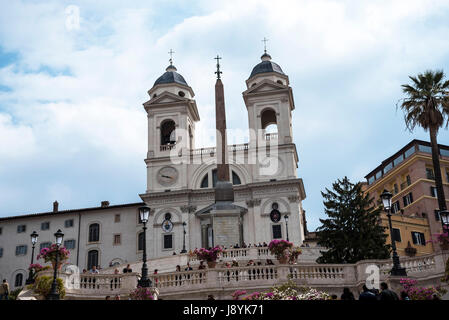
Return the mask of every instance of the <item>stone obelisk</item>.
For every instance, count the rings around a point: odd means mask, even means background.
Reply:
[[[215,86],[215,99],[216,121],[216,139],[217,145],[216,149],[217,163],[217,183],[215,189],[215,202],[234,202],[234,195],[231,182],[230,181],[230,173],[228,161],[226,130],[226,119],[224,95],[224,89],[223,84],[220,78],[220,74],[221,74],[219,61],[220,57],[217,55],[216,59],[217,61],[217,78]]]

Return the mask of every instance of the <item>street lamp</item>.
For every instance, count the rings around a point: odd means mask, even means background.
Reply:
[[[143,262],[142,269],[141,274],[142,272],[141,278],[138,282],[138,286],[143,287],[150,287],[151,285],[151,281],[148,277],[148,270],[146,262],[146,228],[147,230],[146,224],[149,220],[150,208],[146,206],[144,206],[139,208],[139,212],[140,218],[143,224]]]
[[[442,225],[442,230],[444,234],[445,230],[447,231],[445,232],[449,232],[449,211],[445,210],[441,211],[440,212],[440,217]]]
[[[186,222],[184,222],[182,223],[183,229],[183,248],[181,252],[179,253],[185,253],[187,252],[185,247],[185,243],[186,229],[185,231]]]
[[[382,200],[384,209],[387,214],[389,225],[390,235],[393,253],[393,267],[391,270],[391,275],[396,276],[407,276],[407,274],[405,268],[401,268],[399,257],[397,253],[396,248],[395,240],[393,235],[393,231],[391,217],[391,200],[393,195],[385,189],[382,194],[380,196]]]
[[[286,240],[289,241],[288,230],[288,220],[289,218],[287,214],[285,215],[284,216],[284,217],[286,225]]]
[[[33,232],[30,236],[31,238],[32,247],[31,264],[32,265],[34,261],[34,253],[35,245],[37,242],[38,238],[38,234],[34,231]],[[26,284],[30,284],[34,283],[33,271],[31,268],[29,271],[29,276],[27,280],[26,279]]]
[[[51,287],[50,293],[47,296],[47,300],[59,300],[60,296],[57,289],[57,270],[58,266],[59,248],[61,246],[63,239],[64,235],[60,229],[59,228],[55,234],[54,233],[55,239],[55,243],[57,248],[56,255],[56,259],[54,267],[54,271],[53,280]]]

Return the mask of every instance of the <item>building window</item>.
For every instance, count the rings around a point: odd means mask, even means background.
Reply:
[[[68,219],[70,220],[65,220],[65,228],[68,228],[73,227],[74,223],[74,220],[72,219]]]
[[[407,185],[410,186],[411,184],[411,179],[409,175],[407,175],[406,178]]]
[[[114,220],[115,223],[119,223],[120,221],[120,217],[121,219],[120,214],[116,214]]]
[[[74,240],[65,240],[64,243],[64,247],[69,250],[74,249],[75,249],[76,243],[76,241]]]
[[[208,174],[206,174],[202,180],[200,188],[208,188]]]
[[[41,230],[49,230],[50,228],[50,222],[45,222],[41,223]]]
[[[18,225],[17,228],[17,233],[21,233],[26,232],[26,225]]]
[[[399,191],[398,185],[395,183],[394,186],[394,194],[397,194]]]
[[[434,180],[435,180],[434,172],[433,168],[426,168],[426,175],[427,179]]]
[[[415,146],[410,147],[404,154],[405,159],[406,158],[412,155],[415,151]]]
[[[403,198],[404,207],[405,207],[411,204],[413,201],[412,193],[410,193],[405,196]]]
[[[417,245],[421,245],[425,246],[426,244],[425,238],[423,233],[419,232],[411,232],[413,243]]]
[[[396,213],[400,210],[400,206],[399,201],[397,201],[393,203],[392,206],[392,213]]]
[[[216,186],[216,184],[218,180],[217,169],[213,169],[215,170],[212,170],[212,185],[214,189]]]
[[[3,248],[0,248],[0,259],[3,255]]]
[[[233,185],[239,185],[241,184],[241,180],[237,174],[233,171],[232,172],[232,181]]]
[[[172,249],[173,247],[173,238],[172,234],[166,234],[164,235],[163,236],[163,249]]]
[[[399,164],[403,161],[404,157],[405,156],[401,155],[399,156],[395,159],[393,161],[394,166],[398,165]]]
[[[432,153],[432,150],[430,146],[419,145],[418,147],[419,151],[427,153]]]
[[[93,266],[94,266],[98,267],[99,255],[99,254],[98,250],[90,250],[88,253],[88,261],[87,266],[88,270],[91,270]]]
[[[275,225],[272,225],[273,240],[274,239],[280,239],[282,238],[282,234],[281,225],[279,224]]]
[[[15,287],[21,287],[23,283],[23,275],[24,274],[20,273],[16,275],[15,278]]]
[[[141,231],[138,235],[138,249],[139,251],[143,251],[144,243],[144,233],[142,232]]]
[[[120,245],[121,243],[121,235],[119,234],[115,234],[113,240],[113,244],[116,245]]]
[[[393,228],[392,232],[393,238],[396,242],[401,242],[401,236],[400,229],[394,228]]]
[[[430,188],[431,196],[433,197],[437,197],[437,190],[435,186],[431,186]]]
[[[40,244],[40,250],[44,249],[45,248],[50,248],[52,244],[51,242],[44,242]]]
[[[436,221],[440,221],[440,214],[439,210],[434,210],[435,219]]]
[[[16,246],[16,254],[17,256],[22,255],[26,255],[27,251],[27,245],[18,245],[20,246]]]
[[[89,226],[89,242],[98,242],[99,240],[100,231],[100,227],[98,223],[94,223]]]
[[[449,170],[446,170],[446,177],[448,184],[449,182]]]

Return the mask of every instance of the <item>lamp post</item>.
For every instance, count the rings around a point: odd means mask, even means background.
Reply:
[[[47,300],[59,300],[60,296],[57,289],[57,270],[58,266],[59,248],[61,246],[63,239],[64,235],[60,229],[59,228],[55,234],[54,233],[55,239],[55,243],[57,248],[55,265],[54,266],[54,270],[53,281],[52,283],[50,292],[47,296]]]
[[[29,265],[32,265],[34,261],[34,255],[35,245],[37,242],[38,238],[38,234],[34,231],[33,232],[30,236],[31,238],[32,247],[31,264]],[[29,276],[26,282],[27,285],[30,284],[34,283],[34,278],[33,271],[31,268],[29,271]]]
[[[382,200],[385,212],[387,213],[389,224],[390,235],[393,253],[393,266],[391,270],[391,275],[396,276],[407,276],[407,274],[405,268],[401,268],[399,257],[397,253],[396,248],[395,240],[393,236],[393,231],[391,217],[391,200],[393,195],[391,193],[386,190],[384,190],[382,194],[380,196]]]
[[[286,225],[286,240],[289,241],[288,230],[288,220],[289,218],[287,214],[285,215],[284,216],[284,217]]]
[[[183,229],[183,248],[181,252],[179,253],[185,253],[187,252],[186,250],[185,243],[186,229],[185,231],[186,222],[184,222],[182,223]]]
[[[142,273],[141,278],[138,282],[138,286],[143,287],[150,287],[151,285],[151,281],[148,277],[148,270],[146,262],[146,228],[147,230],[146,223],[147,223],[149,218],[150,208],[146,206],[144,206],[139,208],[139,210],[140,218],[144,226],[143,227],[143,263],[141,273]]]

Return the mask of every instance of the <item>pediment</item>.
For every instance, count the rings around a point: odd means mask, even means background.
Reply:
[[[243,93],[245,94],[256,93],[260,92],[269,91],[281,90],[286,89],[286,86],[281,84],[276,83],[270,80],[265,79],[259,83],[258,83],[254,86],[248,89]]]
[[[157,97],[151,100],[150,100],[148,104],[164,104],[168,103],[185,102],[189,100],[169,92],[165,92],[163,93]]]

